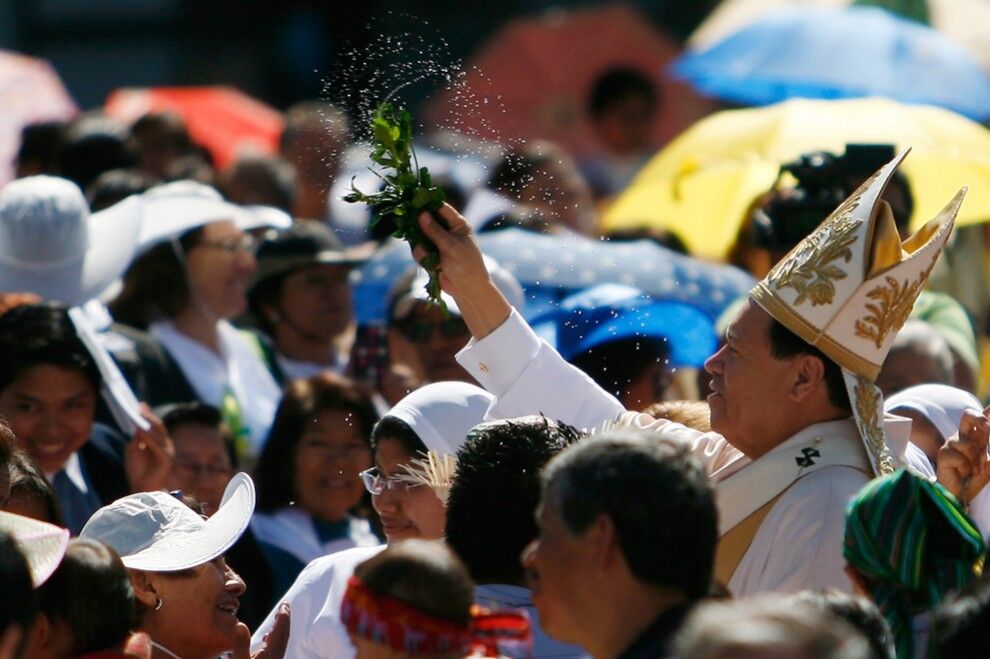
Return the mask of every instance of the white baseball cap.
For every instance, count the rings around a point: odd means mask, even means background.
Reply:
[[[59,565],[66,551],[70,535],[68,529],[13,513],[0,511],[0,529],[8,533],[14,540],[27,563],[34,587],[38,587],[46,581]]]
[[[94,513],[82,530],[79,536],[104,542],[116,551],[127,568],[156,572],[173,572],[199,566],[220,556],[234,544],[247,528],[255,507],[255,490],[253,482],[247,474],[237,473],[228,484],[218,511],[206,520],[173,495],[163,491],[135,493],[119,499]]]

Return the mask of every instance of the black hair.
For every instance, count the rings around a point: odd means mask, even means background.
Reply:
[[[770,351],[773,357],[780,359],[788,359],[804,354],[819,358],[824,364],[824,378],[828,393],[828,398],[831,404],[836,407],[851,413],[852,409],[845,383],[841,367],[817,348],[809,344],[772,317],[769,332]]]
[[[67,124],[62,121],[44,121],[26,125],[21,131],[21,140],[16,159],[17,169],[20,176],[39,174],[58,174],[61,155]]]
[[[603,515],[611,520],[622,552],[633,575],[644,584],[680,591],[690,599],[703,598],[710,589],[717,536],[717,514],[712,487],[703,466],[686,445],[659,435],[626,430],[606,432],[578,443],[565,450],[548,464],[543,474],[543,506],[551,505],[572,535],[580,535]]]
[[[593,83],[588,99],[588,112],[592,118],[597,118],[606,112],[614,105],[631,97],[639,97],[647,101],[652,112],[657,107],[659,94],[655,85],[645,74],[638,69],[628,67],[612,68],[600,75]]]
[[[257,509],[264,512],[276,510],[289,504],[297,498],[295,487],[295,452],[306,427],[321,411],[336,410],[347,412],[358,426],[360,437],[369,438],[377,418],[371,395],[354,380],[328,372],[292,382],[285,389],[255,471],[257,494]]]
[[[378,442],[384,439],[396,439],[410,455],[425,454],[428,449],[417,433],[404,421],[394,416],[386,415],[375,424],[371,434],[371,445],[373,453],[377,448]]]
[[[20,647],[23,648],[29,632],[33,624],[37,609],[37,599],[28,565],[15,540],[7,531],[0,529],[0,584],[3,584],[4,595],[0,599],[0,636],[12,626],[17,625],[23,633]],[[14,657],[21,656],[16,651]]]
[[[64,306],[50,301],[38,304],[20,305],[9,310],[0,317],[0,354],[4,355],[0,362],[0,391],[4,390],[25,371],[41,365],[52,365],[60,368],[80,372],[98,391],[101,379],[96,363],[79,338]]]
[[[853,595],[834,589],[817,591],[803,591],[793,596],[793,600],[801,605],[807,605],[845,621],[861,633],[868,641],[875,659],[895,659],[895,649],[893,636],[889,626],[876,604],[865,597]]]
[[[235,444],[229,431],[224,424],[224,420],[218,407],[197,401],[190,401],[163,406],[155,410],[170,434],[174,434],[177,429],[187,425],[202,425],[221,429],[221,433],[231,466],[236,470],[238,463]]]
[[[62,561],[54,573],[39,589],[39,610],[50,619],[60,619],[70,628],[73,639],[71,657],[119,647],[125,642],[136,623],[136,600],[128,573],[119,556],[104,543],[84,538],[75,538],[70,543]]]
[[[156,179],[147,174],[134,169],[114,169],[102,173],[85,189],[91,212],[96,212],[107,208],[133,195],[142,193],[148,190],[157,183]]]
[[[61,175],[73,181],[84,191],[101,174],[111,170],[131,167],[136,163],[129,144],[129,134],[126,128],[114,121],[102,116],[90,115],[78,119],[68,127],[61,153]]]
[[[187,279],[185,266],[177,254],[175,245],[169,240],[156,245],[135,260],[125,272],[123,290],[109,306],[115,321],[141,329],[146,329],[155,321],[174,317],[183,311],[192,299]],[[187,254],[195,245],[202,235],[203,227],[197,227],[183,234],[178,240],[182,254]]]
[[[457,470],[447,503],[446,542],[467,565],[473,579],[478,583],[522,584],[524,574],[519,558],[522,551],[538,534],[534,514],[540,500],[540,472],[550,459],[583,436],[581,432],[570,426],[541,417],[528,417],[481,424],[470,431],[465,444],[457,452]]]
[[[470,611],[473,601],[473,584],[467,570],[458,558],[441,541],[407,540],[390,546],[356,567],[354,573],[372,592],[394,598],[422,612],[455,622],[460,625],[468,625],[470,618]]]
[[[936,609],[932,618],[930,648],[933,652],[932,656],[956,659],[983,659],[986,655],[986,631],[990,622],[990,579],[984,576],[959,592],[951,596]]]
[[[43,472],[25,451],[16,448],[11,455],[8,464],[10,475],[10,487],[11,499],[17,494],[22,494],[39,499],[45,508],[46,517],[43,521],[60,526],[64,526],[60,505],[53,487],[46,478]]]
[[[598,385],[621,400],[625,397],[630,385],[642,376],[645,371],[654,363],[664,366],[668,363],[670,354],[667,340],[655,337],[629,337],[605,342],[577,355],[568,361],[592,378]]]

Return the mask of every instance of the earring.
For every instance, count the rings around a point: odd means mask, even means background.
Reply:
[[[160,597],[156,597],[156,605],[155,603],[154,611],[160,611],[163,607],[163,601]]]

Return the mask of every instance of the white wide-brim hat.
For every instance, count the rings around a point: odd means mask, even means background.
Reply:
[[[139,196],[132,196],[102,211],[90,214],[86,200],[76,184],[66,179],[44,175],[15,180],[0,191],[0,292],[27,292],[71,306],[79,305],[99,296],[120,278],[133,259],[141,226],[143,202]]]
[[[144,216],[138,241],[138,251],[142,252],[159,243],[177,238],[189,231],[214,222],[229,221],[243,231],[267,227],[275,229],[287,227],[292,223],[291,217],[279,209],[263,206],[242,207],[227,201],[212,187],[192,181],[184,180],[157,186],[142,194],[145,202]]]
[[[70,534],[68,529],[13,513],[0,511],[0,529],[6,532],[13,538],[26,561],[35,588],[44,583],[58,567],[66,551]]]
[[[218,510],[208,520],[202,517],[173,495],[163,491],[137,493],[126,496],[98,510],[82,529],[79,536],[102,541],[118,552],[126,568],[156,572],[171,572],[192,568],[211,561],[226,552],[241,536],[249,524],[255,505],[255,491],[253,482],[247,474],[237,473],[228,484]]]

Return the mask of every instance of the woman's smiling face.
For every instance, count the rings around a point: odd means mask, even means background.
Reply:
[[[91,434],[97,399],[96,389],[91,381],[80,371],[51,364],[41,364],[24,370],[6,387],[0,392],[0,413],[7,421],[17,440],[19,446],[27,452],[46,473],[52,474],[62,469],[67,459],[85,444]]]
[[[198,566],[178,573],[144,573],[162,603],[160,609],[149,613],[142,627],[157,642],[184,659],[206,659],[217,656],[233,648],[237,637],[239,597],[246,591],[245,583],[225,562],[222,556]]]
[[[407,488],[386,489],[372,497],[372,503],[381,520],[384,533],[390,543],[411,538],[428,539],[440,539],[443,535],[446,519],[446,509],[432,489],[425,485]],[[388,478],[404,473],[400,466],[410,463],[416,456],[409,452],[399,439],[384,437],[377,441],[375,453],[375,465],[383,477]]]

